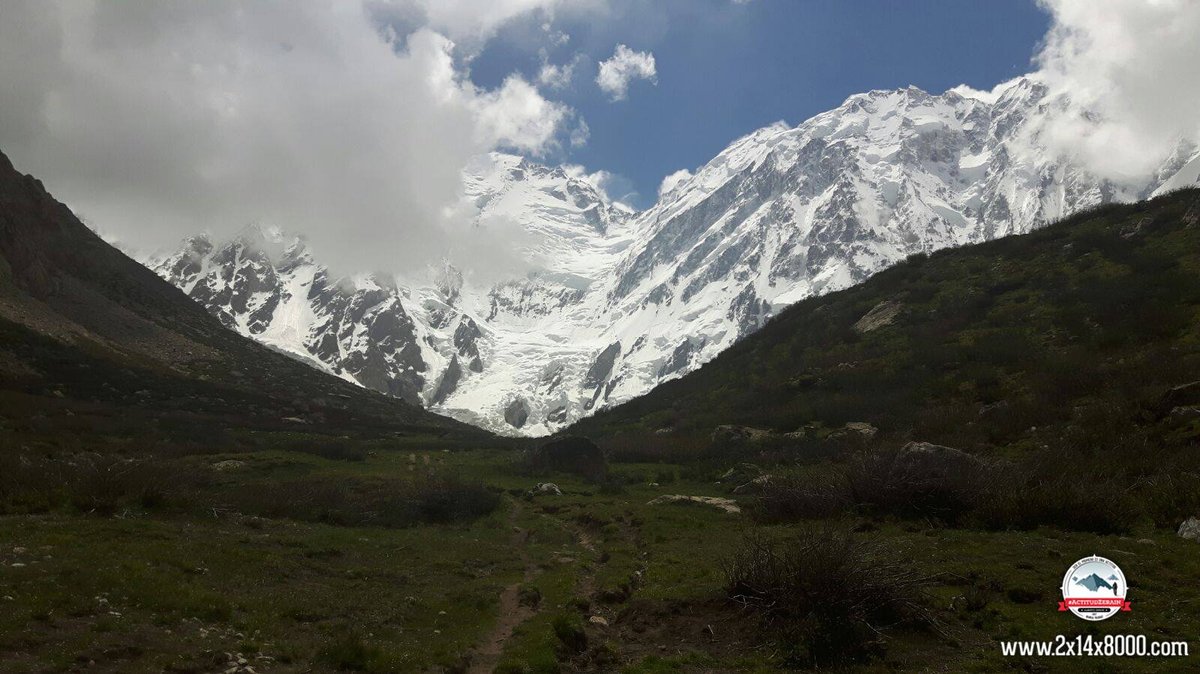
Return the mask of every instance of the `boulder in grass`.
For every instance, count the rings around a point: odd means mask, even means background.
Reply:
[[[748,463],[740,463],[730,468],[718,477],[717,484],[725,485],[731,488],[744,484],[757,478],[763,474],[763,469],[754,464]]]
[[[827,441],[834,442],[855,441],[864,442],[873,439],[878,433],[878,429],[870,423],[864,422],[848,422],[841,427],[833,430],[826,438]]]
[[[1181,524],[1178,530],[1177,535],[1182,538],[1198,542],[1200,542],[1200,518],[1196,517],[1190,517]]]
[[[956,448],[924,442],[909,442],[902,447],[896,457],[897,466],[913,473],[937,476],[949,472],[958,472],[979,469],[983,464],[979,458]]]
[[[238,470],[246,466],[246,462],[240,460],[230,459],[228,460],[219,461],[212,464],[213,469],[221,472]]]
[[[1200,406],[1200,380],[1171,388],[1163,394],[1160,402],[1160,406],[1163,412],[1167,413],[1176,408],[1194,406]]]
[[[577,436],[569,436],[551,440],[531,452],[528,461],[530,468],[536,471],[562,472],[576,475],[593,482],[602,481],[607,474],[607,463],[603,451],[589,439]]]
[[[757,494],[762,492],[772,485],[774,478],[771,474],[763,474],[749,481],[739,485],[732,490],[732,493],[736,495]]]
[[[718,444],[739,444],[755,442],[769,439],[772,435],[771,431],[746,426],[730,425],[720,425],[713,430],[711,437],[712,442]]]
[[[732,514],[740,513],[741,509],[732,499],[717,497],[672,494],[660,496],[648,502],[647,505],[660,505],[671,504],[698,505],[716,508],[724,512]]]
[[[856,332],[864,334],[892,324],[899,315],[903,307],[901,302],[890,300],[886,300],[876,305],[856,322],[853,327]]]

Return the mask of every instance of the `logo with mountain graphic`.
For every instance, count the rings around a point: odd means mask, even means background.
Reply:
[[[1062,588],[1063,601],[1059,603],[1058,611],[1068,611],[1085,620],[1096,621],[1107,619],[1118,612],[1131,610],[1130,602],[1125,600],[1128,588],[1124,575],[1119,566],[1105,558],[1093,555],[1079,560],[1069,568],[1063,579]]]

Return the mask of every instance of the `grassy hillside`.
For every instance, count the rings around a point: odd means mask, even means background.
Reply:
[[[1168,415],[1172,408],[1197,400],[1164,401],[1169,389],[1200,378],[1200,190],[1185,190],[1140,204],[1104,206],[1025,235],[909,259],[854,288],[802,301],[694,373],[661,386],[646,395],[578,423],[571,431],[599,437],[658,432],[659,439],[691,435],[705,436],[718,424],[739,424],[782,432],[836,428],[847,422],[868,422],[879,429],[879,441],[926,440],[974,451],[1019,451],[1046,446],[1074,450],[1126,447],[1133,456],[1150,446],[1160,453],[1194,444],[1197,428]],[[892,320],[866,332],[854,327],[873,311]]]
[[[373,437],[394,435],[457,436],[477,441],[487,437],[482,432],[329,376],[227,330],[188,297],[96,236],[32,177],[19,174],[0,153],[0,440],[8,446],[50,451],[115,450],[164,452],[219,451],[251,444],[252,432],[314,436],[314,441],[329,442],[346,435]]]
[[[801,303],[701,371],[578,426],[607,445],[607,459],[583,440],[529,453],[317,372],[224,330],[188,299],[94,237],[30,178],[0,172],[0,672],[589,672],[956,671],[1188,671],[1192,659],[1002,657],[998,640],[1133,634],[1200,645],[1200,547],[1174,534],[1181,516],[1200,511],[1197,390],[1172,388],[1196,379],[1200,193],[1178,193],[1148,204],[1104,209],[1027,236],[910,261],[853,290]],[[1098,552],[1123,566],[1135,610],[1096,625],[1056,611],[1058,585],[1071,561]],[[937,441],[965,450],[898,450],[906,440]]]

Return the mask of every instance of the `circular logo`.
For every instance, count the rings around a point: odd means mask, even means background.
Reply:
[[[1119,566],[1110,560],[1095,555],[1078,560],[1068,569],[1063,579],[1062,586],[1063,601],[1059,603],[1059,611],[1068,611],[1085,620],[1096,621],[1107,619],[1120,611],[1130,611],[1130,603],[1125,600],[1128,588],[1125,577]]]

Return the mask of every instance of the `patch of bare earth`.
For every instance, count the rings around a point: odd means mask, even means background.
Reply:
[[[647,600],[634,598],[622,608],[612,626],[616,634],[614,640],[619,646],[619,661],[631,665],[651,656],[671,657],[692,653],[704,653],[719,661],[735,660],[750,653],[771,647],[762,643],[755,616],[747,615],[722,597],[709,600],[670,601]],[[694,671],[711,671],[701,667]]]
[[[530,581],[539,574],[539,569],[531,560],[527,551],[529,532],[513,525],[512,545],[514,550],[519,550],[524,569],[523,581],[510,584],[503,589],[499,597],[498,618],[494,627],[475,648],[470,656],[469,674],[491,674],[498,663],[507,643],[512,637],[517,627],[537,613],[537,608],[523,604],[520,600],[521,585]],[[520,505],[514,505],[509,522],[514,524],[520,512]]]

